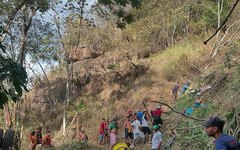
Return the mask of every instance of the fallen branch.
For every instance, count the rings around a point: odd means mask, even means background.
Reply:
[[[150,118],[152,123],[153,123],[153,120],[151,115],[150,115],[148,110],[144,102],[142,102]]]
[[[203,144],[204,145],[208,145],[206,143],[202,141],[195,137],[193,137],[194,140],[198,142]]]
[[[71,129],[72,124],[74,123],[76,118],[78,117],[78,113],[77,113],[72,120],[67,131],[66,136],[63,137],[62,142],[64,142],[66,137],[68,136],[69,132]]]
[[[202,125],[198,125],[198,126],[189,127],[183,128],[176,128],[176,130],[188,130],[196,128],[202,127]]]
[[[168,104],[157,101],[149,101],[151,102],[158,103],[162,105],[164,105],[171,109],[172,111],[176,113],[181,114],[181,115],[194,120],[198,121],[202,121],[202,122],[207,120],[202,119],[189,116],[185,114],[174,109],[170,106]]]

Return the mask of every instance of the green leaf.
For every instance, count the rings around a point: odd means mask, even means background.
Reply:
[[[99,3],[105,5],[111,5],[112,4],[112,0],[98,0]]]
[[[22,94],[22,89],[19,83],[17,82],[13,82],[14,87],[18,94],[18,96],[20,96],[21,98]]]
[[[0,108],[3,109],[3,106],[6,102],[7,104],[8,98],[8,96],[4,93],[6,92],[0,92]]]

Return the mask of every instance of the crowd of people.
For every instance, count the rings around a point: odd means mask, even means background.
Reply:
[[[129,148],[134,149],[139,144],[149,144],[149,147],[151,147],[151,150],[160,150],[163,140],[163,135],[160,129],[163,125],[163,121],[161,117],[163,113],[170,114],[163,110],[162,106],[157,106],[155,110],[148,111],[147,109],[144,111],[137,110],[137,111],[128,110],[126,115],[124,118],[123,124],[119,124],[116,119],[112,119],[111,121],[107,118],[102,118],[99,128],[99,132],[98,141],[99,145],[108,145],[108,149],[112,150],[119,141],[119,130],[124,128],[124,141],[128,146]],[[208,136],[215,138],[215,150],[240,150],[240,145],[237,139],[232,136],[223,133],[223,129],[225,122],[218,117],[212,115],[208,120],[204,122],[204,127],[206,132]],[[46,129],[46,134],[43,138],[42,133],[42,128],[38,127],[28,135],[31,142],[31,150],[35,150],[38,144],[43,148],[53,147],[51,140],[51,131],[48,129]],[[172,95],[175,102],[178,96],[180,96],[185,93],[188,89],[191,81],[187,81],[183,86],[178,95],[180,85],[178,81],[172,88]],[[201,95],[198,95],[198,97],[191,107],[186,108],[184,112],[186,116],[191,116],[195,108],[203,107],[206,105],[203,99],[201,99]],[[87,143],[88,139],[84,129],[80,126],[78,131],[76,134],[77,139],[82,142]]]
[[[163,125],[163,121],[161,117],[162,113],[168,113],[162,110],[161,106],[157,106],[155,110],[151,110],[150,112],[146,111],[138,111],[134,112],[131,110],[128,111],[123,124],[122,128],[124,128],[124,142],[130,147],[128,148],[134,149],[139,143],[144,144],[148,143],[152,150],[160,150],[162,143],[163,139],[163,135],[160,129]],[[217,117],[210,117],[204,124],[205,130],[208,136],[216,138],[215,144],[216,150],[240,150],[240,145],[236,138],[229,135],[223,133],[223,127],[225,122]],[[116,119],[111,120],[103,118],[100,125],[99,134],[99,144],[108,144],[108,149],[112,150],[114,146],[117,142],[117,134],[119,137],[118,130],[120,129],[116,120]],[[178,96],[182,96],[189,88],[191,82],[187,81],[180,90],[180,83],[178,82],[173,86],[172,91],[172,96],[174,101],[176,101]],[[195,108],[203,107],[208,106],[201,97],[201,94],[197,96],[197,100],[190,107],[185,109],[184,113],[189,116],[191,116]]]
[[[31,142],[31,150],[35,150],[37,146],[37,145],[41,145],[42,148],[46,148],[53,147],[53,146],[51,142],[51,132],[48,128],[46,131],[46,134],[43,138],[42,133],[42,127],[39,127],[37,128],[29,134],[29,138]]]
[[[124,127],[124,135],[125,143],[127,143],[130,148],[135,148],[138,140],[141,143],[148,143],[150,144],[153,150],[157,150],[160,148],[162,141],[162,134],[159,130],[163,123],[162,118],[161,120],[161,115],[163,112],[160,106],[157,106],[156,110],[152,110],[149,115],[148,111],[138,111],[134,112],[131,110],[128,111],[124,121],[124,123],[122,127]],[[100,123],[99,130],[99,145],[108,144],[109,150],[112,150],[113,146],[117,143],[117,136],[119,131],[119,126],[115,118],[110,123],[109,119],[102,118],[102,122]],[[151,119],[152,117],[152,122],[150,123]]]

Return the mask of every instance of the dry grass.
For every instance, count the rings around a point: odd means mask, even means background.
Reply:
[[[165,79],[168,81],[185,80],[192,77],[195,74],[193,73],[197,73],[201,72],[201,63],[205,61],[207,52],[203,47],[203,45],[200,40],[199,42],[195,42],[187,41],[189,42],[185,42],[182,44],[171,47],[167,49],[163,52],[154,56],[150,60],[151,65],[151,69],[159,74],[161,80]]]

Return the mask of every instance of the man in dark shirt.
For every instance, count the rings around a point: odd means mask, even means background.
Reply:
[[[219,118],[217,117],[211,116],[204,124],[205,128],[205,132],[206,130],[208,136],[213,137],[216,139],[215,142],[215,149],[218,150],[240,150],[239,148],[239,144],[237,140],[237,139],[229,135],[225,134],[223,134],[223,129],[225,122]]]
[[[176,100],[178,91],[180,87],[180,83],[178,82],[173,86],[172,91],[172,96],[174,100],[175,102]]]

